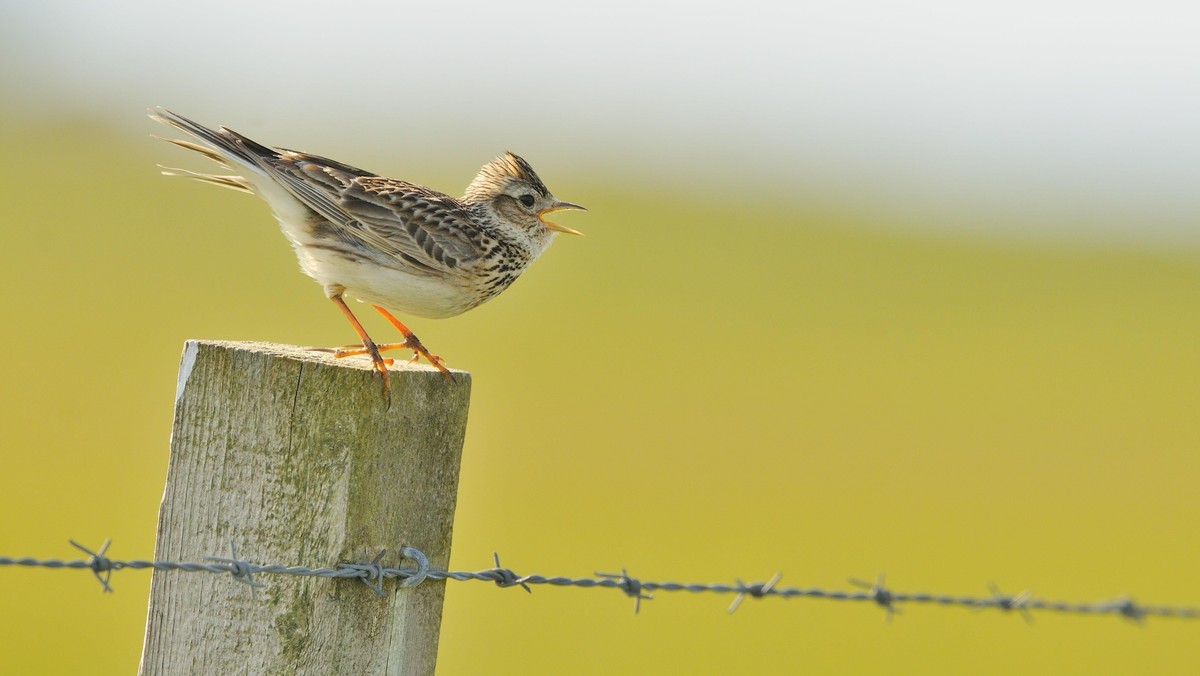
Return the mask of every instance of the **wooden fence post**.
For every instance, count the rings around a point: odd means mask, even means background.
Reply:
[[[203,561],[206,556],[228,556],[233,542],[239,558],[253,563],[333,567],[340,562],[370,562],[383,547],[389,551],[382,565],[413,567],[411,560],[400,563],[400,548],[411,545],[426,554],[432,568],[447,568],[460,462],[469,402],[470,375],[459,371],[451,382],[431,368],[395,368],[391,373],[391,404],[387,406],[379,380],[360,357],[337,361],[327,354],[274,344],[188,341],[181,364],[167,480],[160,511],[155,556],[158,560]],[[387,580],[382,598],[359,580],[259,575],[263,587],[253,591],[223,574],[154,571],[140,674],[250,673],[323,674],[433,674],[445,583],[428,581],[409,589]]]

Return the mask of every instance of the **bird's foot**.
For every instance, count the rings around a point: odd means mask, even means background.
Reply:
[[[415,335],[408,338],[403,342],[379,344],[375,346],[378,352],[382,352],[397,349],[410,349],[413,354],[408,363],[417,363],[422,357],[436,368],[447,378],[453,380],[453,375],[445,365],[445,360],[439,356],[431,353],[424,346]],[[360,355],[369,353],[365,346],[347,346],[332,350],[333,356],[337,358]],[[387,358],[386,362],[390,365],[394,361]]]
[[[381,355],[377,345],[368,339],[363,346],[366,352],[370,355],[372,362],[372,367],[382,378],[384,398],[390,404],[390,378],[387,367],[394,362],[392,359],[386,359]],[[339,356],[335,351],[335,357]]]
[[[317,347],[313,347],[305,348],[309,351],[327,353],[336,358],[342,358],[352,356],[367,355],[371,353],[362,345],[348,345],[335,348]],[[381,353],[387,350],[402,347],[402,344],[378,344],[375,348]],[[391,367],[394,363],[394,359],[386,357],[381,357],[384,364]]]

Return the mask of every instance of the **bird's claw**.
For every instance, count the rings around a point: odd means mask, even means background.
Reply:
[[[447,379],[454,380],[453,374],[447,367],[444,359],[437,355],[430,353],[415,336],[400,343],[390,343],[374,345],[375,349],[379,352],[397,349],[409,349],[414,353],[407,363],[412,364],[417,363],[423,358],[442,373]],[[313,348],[320,351],[331,352],[335,358],[342,358],[367,354],[371,354],[368,348],[364,345],[346,346],[338,348]],[[385,364],[390,365],[395,364],[393,359],[382,359]]]

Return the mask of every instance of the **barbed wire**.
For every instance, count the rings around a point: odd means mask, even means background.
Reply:
[[[732,584],[660,582],[644,581],[631,576],[623,568],[620,573],[595,573],[595,577],[520,575],[500,565],[498,553],[493,555],[494,567],[476,572],[453,572],[431,568],[425,554],[413,547],[401,547],[400,555],[414,564],[410,567],[391,567],[381,564],[388,551],[382,550],[368,563],[338,563],[333,567],[312,567],[274,564],[260,565],[238,557],[236,545],[231,541],[229,557],[207,556],[204,562],[185,562],[113,559],[105,555],[112,541],[106,540],[96,552],[70,539],[70,544],[90,557],[84,561],[0,556],[0,566],[13,566],[91,570],[105,592],[112,592],[111,575],[117,570],[134,569],[230,574],[233,580],[249,587],[252,595],[264,585],[254,575],[282,575],[360,580],[379,596],[385,596],[383,581],[395,578],[401,587],[412,588],[429,580],[488,581],[502,588],[519,587],[530,593],[533,585],[616,589],[634,599],[634,613],[639,613],[642,601],[654,598],[653,592],[677,592],[733,594],[734,598],[726,611],[733,614],[747,598],[816,598],[834,601],[871,602],[883,609],[889,622],[903,604],[928,604],[936,606],[1015,611],[1031,622],[1033,610],[1084,615],[1116,615],[1139,623],[1150,617],[1200,620],[1200,606],[1143,605],[1126,596],[1094,602],[1069,602],[1044,600],[1027,591],[1005,595],[992,583],[988,597],[899,592],[886,587],[883,573],[873,583],[851,578],[849,583],[866,591],[850,591],[778,586],[783,574],[777,573],[765,582],[745,583],[739,579]]]

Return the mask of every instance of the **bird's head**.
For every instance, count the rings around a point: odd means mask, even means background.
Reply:
[[[463,201],[480,205],[494,213],[498,217],[520,228],[532,241],[547,245],[555,232],[582,236],[579,231],[545,220],[547,216],[557,211],[570,210],[587,210],[581,206],[559,200],[552,195],[528,163],[522,158],[507,151],[504,156],[495,159],[484,166],[466,190]]]

